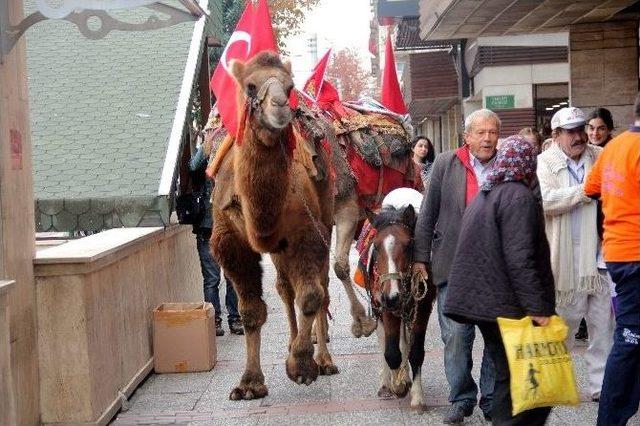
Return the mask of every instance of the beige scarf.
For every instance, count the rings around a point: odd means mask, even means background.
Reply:
[[[581,212],[579,257],[577,274],[575,273],[574,250],[572,239],[570,214],[564,214],[561,219],[559,241],[559,263],[557,272],[556,295],[556,305],[561,306],[566,306],[575,302],[575,292],[591,294],[596,294],[607,288],[598,271],[596,257],[600,242],[597,232],[597,205],[595,201],[590,203],[584,203],[580,206]],[[557,150],[556,160],[558,181],[561,187],[567,187],[571,185],[570,177],[566,160],[559,147],[555,146],[549,149]],[[585,154],[585,179],[596,159],[589,149]]]

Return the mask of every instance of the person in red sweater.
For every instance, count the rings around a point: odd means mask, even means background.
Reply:
[[[601,199],[603,204],[604,220],[604,256],[609,273],[616,284],[617,302],[614,344],[607,361],[598,412],[598,425],[626,425],[629,419],[637,412],[640,401],[640,200],[640,93],[635,102],[635,123],[625,132],[610,141],[595,164],[587,178],[584,189],[587,196]]]

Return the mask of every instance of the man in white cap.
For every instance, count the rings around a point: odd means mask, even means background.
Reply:
[[[589,335],[589,346],[584,356],[588,372],[588,390],[593,401],[599,400],[607,357],[612,347],[615,322],[612,308],[609,284],[606,272],[598,269],[598,260],[601,256],[601,243],[597,230],[597,202],[586,196],[583,181],[602,151],[600,147],[589,144],[585,130],[586,120],[584,113],[578,108],[570,107],[559,109],[550,122],[556,143],[539,155],[537,172],[542,196],[545,216],[545,228],[551,251],[551,263],[556,285],[556,310],[569,326],[567,345],[570,350],[575,343],[575,334],[582,318],[586,319]]]

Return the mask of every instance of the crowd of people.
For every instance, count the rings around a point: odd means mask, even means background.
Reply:
[[[538,133],[529,128],[501,140],[499,116],[486,108],[470,114],[465,121],[464,146],[425,161],[425,147],[434,150],[428,138],[418,137],[414,140],[414,161],[422,166],[425,194],[415,229],[414,274],[430,274],[438,288],[437,307],[444,349],[444,369],[450,388],[451,411],[442,419],[449,424],[459,424],[472,413],[476,404],[493,424],[543,425],[551,408],[537,408],[512,416],[509,369],[504,346],[497,323],[498,317],[519,319],[529,315],[538,326],[545,326],[553,314],[563,318],[569,329],[566,347],[572,348],[582,320],[586,322],[589,343],[584,357],[588,373],[587,389],[592,400],[599,403],[598,425],[625,425],[637,411],[640,400],[640,159],[640,94],[634,109],[635,124],[613,139],[613,118],[609,110],[599,107],[586,116],[579,108],[569,107],[558,110],[551,120],[552,137],[542,143]],[[472,349],[477,325],[485,341],[478,389],[472,374]]]
[[[566,347],[573,348],[575,339],[588,330],[588,345],[584,357],[588,374],[587,389],[592,400],[599,403],[598,425],[625,425],[637,411],[640,400],[640,165],[640,94],[634,109],[635,122],[629,130],[613,138],[613,117],[607,109],[597,108],[588,115],[578,108],[566,107],[556,112],[551,121],[552,137],[544,141],[533,128],[525,128],[518,134],[502,138],[499,115],[485,108],[472,113],[465,119],[463,147],[436,155],[432,142],[422,135],[412,141],[413,158],[425,193],[415,229],[414,273],[431,276],[438,289],[437,302],[438,317],[444,348],[444,370],[450,389],[451,408],[443,420],[447,424],[462,423],[478,405],[486,419],[497,425],[544,425],[552,408],[537,408],[512,416],[509,367],[497,319],[530,317],[538,326],[545,326],[553,314],[563,318],[569,329]],[[212,183],[202,176],[208,154],[204,143],[195,152],[189,165],[207,203],[206,213],[194,227],[203,275],[205,300],[215,306],[217,335],[223,334],[219,294],[221,272],[208,247],[212,224],[209,200]],[[234,288],[227,278],[226,303],[230,332],[243,335]],[[477,326],[483,336],[484,348],[478,385],[472,375],[472,352]]]

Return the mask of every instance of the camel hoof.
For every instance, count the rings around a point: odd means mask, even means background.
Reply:
[[[289,356],[286,363],[286,371],[289,378],[293,381],[299,384],[310,384],[317,379],[319,372],[319,368],[316,362],[310,357],[306,358],[300,357],[297,358]]]
[[[328,364],[324,365],[319,365],[319,374],[322,375],[334,375],[339,373],[339,369],[333,364]]]
[[[377,320],[374,318],[370,317],[366,317],[362,322],[362,332],[365,338],[369,336],[376,330],[377,326]]]
[[[267,387],[263,384],[256,384],[242,384],[232,390],[229,396],[229,399],[234,401],[245,400],[249,400],[262,398],[268,395]]]
[[[377,393],[378,397],[382,398],[387,399],[393,398],[393,394],[391,392],[388,387],[383,385],[384,386],[381,386]]]
[[[361,321],[357,321],[355,319],[351,326],[351,331],[354,337],[359,338],[363,336],[362,326],[360,322]]]

